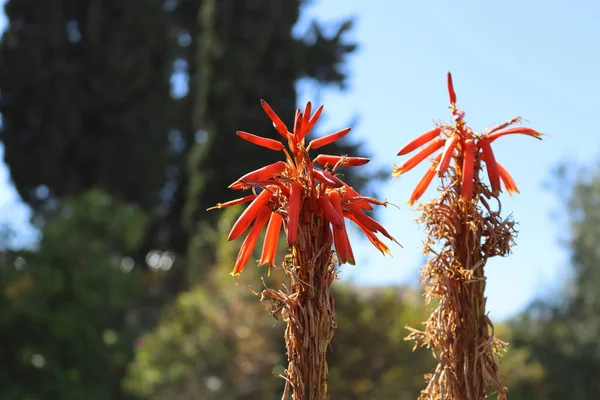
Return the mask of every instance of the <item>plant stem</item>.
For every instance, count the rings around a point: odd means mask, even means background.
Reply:
[[[287,294],[269,289],[263,291],[263,297],[279,305],[271,309],[275,315],[280,309],[284,320],[287,324],[285,334],[288,362],[288,366],[285,372],[286,385],[282,399],[288,399],[291,391],[293,400],[326,400],[328,370],[326,358],[327,348],[334,335],[335,324],[334,315],[334,302],[330,288],[336,277],[336,273],[332,258],[332,239],[330,230],[317,218],[299,225],[299,243],[292,247],[292,254],[284,268],[291,281]]]

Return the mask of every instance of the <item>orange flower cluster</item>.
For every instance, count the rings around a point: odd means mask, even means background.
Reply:
[[[390,251],[376,234],[380,233],[391,240],[395,240],[378,222],[366,214],[364,210],[372,210],[374,205],[387,206],[386,202],[363,196],[336,176],[337,169],[346,166],[360,166],[370,161],[366,158],[328,155],[320,154],[312,161],[308,152],[330,144],[344,137],[350,132],[350,127],[314,140],[305,147],[305,138],[316,123],[324,107],[319,107],[311,117],[311,102],[307,103],[303,114],[299,108],[296,112],[294,125],[292,133],[266,102],[262,100],[262,107],[271,120],[275,129],[287,141],[289,152],[280,141],[254,135],[246,132],[238,131],[237,135],[248,142],[276,151],[283,151],[286,159],[248,173],[229,186],[232,190],[253,189],[253,194],[212,207],[221,208],[251,202],[233,226],[228,238],[233,241],[250,228],[237,257],[232,275],[239,275],[249,260],[257,243],[261,231],[267,224],[266,233],[259,265],[268,264],[273,266],[281,229],[285,229],[288,246],[294,246],[298,241],[299,224],[309,223],[313,217],[319,219],[327,225],[326,232],[333,239],[339,263],[355,263],[345,224],[344,217],[355,223],[378,250],[385,254]]]
[[[447,83],[454,123],[453,125],[439,125],[409,142],[399,151],[397,155],[405,155],[426,144],[419,152],[399,166],[393,169],[392,176],[398,176],[410,170],[437,151],[444,148],[434,159],[433,163],[420,181],[410,197],[408,204],[411,205],[422,196],[436,174],[442,177],[449,167],[452,160],[455,160],[457,175],[461,175],[461,192],[463,200],[470,200],[473,194],[474,174],[479,167],[474,160],[479,159],[485,162],[488,175],[493,194],[497,196],[501,190],[501,180],[509,193],[518,192],[517,186],[511,176],[496,160],[490,144],[502,136],[513,134],[524,134],[541,140],[542,133],[527,127],[508,127],[521,121],[519,117],[488,130],[482,134],[475,134],[464,122],[465,112],[456,108],[456,97],[450,72],[448,72]]]

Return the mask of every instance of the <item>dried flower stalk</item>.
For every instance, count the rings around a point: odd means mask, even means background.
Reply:
[[[507,389],[500,379],[497,358],[506,348],[506,344],[494,337],[494,326],[486,314],[485,277],[485,264],[490,257],[509,255],[515,234],[514,221],[502,218],[499,196],[502,181],[509,193],[518,191],[512,177],[496,161],[490,144],[501,136],[520,133],[540,139],[542,134],[530,128],[522,127],[505,128],[521,120],[517,117],[482,134],[475,134],[464,122],[465,112],[456,108],[456,98],[450,73],[448,73],[448,88],[454,121],[452,125],[441,124],[410,142],[398,154],[404,155],[426,144],[425,148],[393,171],[394,176],[404,173],[437,151],[442,149],[410,197],[409,205],[420,198],[437,173],[442,179],[441,196],[419,206],[422,215],[419,221],[429,230],[423,253],[433,255],[422,271],[421,280],[425,289],[426,303],[435,300],[438,305],[426,322],[424,331],[408,328],[411,332],[407,339],[416,341],[415,348],[420,345],[430,347],[438,363],[433,373],[426,375],[427,386],[421,393],[420,400],[477,400],[486,398],[493,390],[499,399],[506,399]],[[485,163],[490,187],[482,182],[479,175]],[[492,199],[499,204],[494,208],[489,204]]]
[[[375,247],[386,255],[390,250],[377,236],[378,232],[392,240],[396,241],[379,223],[365,213],[376,205],[387,206],[385,202],[362,196],[336,176],[340,167],[365,165],[370,160],[360,157],[337,156],[320,154],[312,161],[308,152],[341,139],[349,133],[350,127],[313,140],[306,147],[305,138],[317,121],[322,111],[321,105],[311,117],[311,102],[307,104],[304,113],[297,109],[293,132],[289,131],[287,127],[264,100],[262,105],[277,131],[288,143],[289,152],[281,142],[241,131],[237,133],[242,139],[271,150],[284,152],[286,160],[271,164],[247,174],[229,186],[233,190],[252,189],[254,194],[212,207],[221,208],[251,202],[233,226],[228,240],[236,239],[250,228],[238,255],[232,274],[238,276],[248,262],[257,243],[261,230],[267,225],[265,238],[259,264],[273,266],[281,228],[285,230],[287,243],[291,250],[282,265],[291,283],[279,291],[267,287],[261,294],[261,300],[276,318],[280,317],[286,322],[285,339],[289,364],[283,377],[286,381],[282,399],[306,400],[325,400],[327,395],[327,371],[326,353],[336,326],[334,315],[335,307],[330,288],[336,277],[336,260],[340,263],[355,263],[345,224],[346,217],[359,227]]]

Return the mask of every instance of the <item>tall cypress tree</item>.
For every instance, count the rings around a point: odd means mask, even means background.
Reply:
[[[0,111],[4,120],[0,133],[12,179],[21,197],[37,211],[41,211],[48,198],[72,195],[97,185],[117,198],[151,209],[157,205],[164,183],[167,158],[169,111],[169,77],[171,69],[165,12],[161,0],[46,0],[42,2],[31,0],[9,0],[5,7],[9,24],[0,44]]]
[[[0,137],[5,147],[5,158],[18,193],[39,213],[49,198],[76,194],[97,185],[115,197],[156,211],[143,248],[171,249],[181,254],[186,252],[191,226],[204,217],[204,209],[227,196],[225,184],[258,165],[256,157],[268,157],[232,136],[238,128],[257,132],[272,131],[259,109],[259,98],[265,98],[282,114],[292,119],[296,103],[296,82],[302,78],[311,78],[320,84],[342,84],[345,78],[340,66],[355,46],[344,42],[342,36],[351,27],[348,21],[331,37],[325,37],[316,23],[306,35],[311,41],[291,35],[304,1],[253,1],[243,2],[202,0],[113,0],[101,2],[90,0],[49,0],[35,6],[33,0],[8,0],[5,8],[10,24],[0,44],[0,110],[3,120]],[[169,78],[174,66],[189,76],[185,95],[175,99],[169,95]],[[191,221],[187,230],[181,220]],[[348,147],[337,152],[352,152]],[[226,161],[226,155],[236,162]]]

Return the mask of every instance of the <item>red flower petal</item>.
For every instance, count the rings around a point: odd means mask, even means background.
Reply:
[[[332,204],[327,195],[322,195],[317,198],[318,204],[327,218],[330,223],[337,229],[341,229],[344,223],[342,215],[338,214],[335,208]]]
[[[460,137],[456,134],[446,140],[445,147],[441,158],[436,170],[441,177],[445,173],[448,168],[451,161],[454,150],[460,138]]]
[[[339,264],[348,263],[355,266],[355,261],[351,245],[346,230],[345,224],[343,224],[341,229],[333,229],[334,242],[337,254]],[[343,211],[341,203],[341,197],[338,191],[330,191],[328,194],[330,200],[337,213],[342,215]]]
[[[399,156],[407,154],[411,152],[417,148],[429,142],[441,134],[441,128],[437,127],[423,134],[412,140],[399,150],[398,154]]]
[[[366,164],[371,160],[363,157],[354,157],[340,156],[320,154],[315,158],[314,162],[323,165],[328,165],[332,167],[334,166],[343,159],[342,166],[361,166]]]
[[[473,193],[473,186],[474,164],[475,144],[472,139],[466,139],[464,147],[463,159],[462,178],[462,199],[466,200],[471,198]]]
[[[303,137],[300,139],[303,139],[312,129],[318,120],[323,110],[323,106],[321,105],[310,118],[306,127],[303,133]]]
[[[271,139],[258,136],[242,131],[237,131],[237,135],[243,139],[251,143],[276,151],[283,150],[284,146],[281,142]]]
[[[426,158],[439,149],[444,145],[445,141],[443,138],[438,137],[426,147],[418,153],[402,164],[398,167],[394,168],[392,175],[395,176],[405,173],[412,169]]]
[[[497,164],[500,176],[505,185],[506,188],[509,194],[515,193],[519,193],[519,191],[511,175],[498,163]]]
[[[230,241],[235,239],[242,235],[245,230],[249,227],[252,222],[256,217],[261,209],[268,204],[271,198],[272,194],[269,190],[263,190],[254,200],[244,211],[238,219],[234,225],[228,237],[229,242]]]
[[[422,196],[433,179],[436,173],[436,166],[439,162],[443,154],[439,154],[436,158],[433,164],[427,171],[418,183],[415,189],[412,193],[407,204],[411,206]]]
[[[376,234],[365,227],[358,221],[354,215],[348,213],[347,217],[358,226],[361,230],[367,237],[372,244],[380,251],[385,255],[390,253],[389,248],[378,238]]]
[[[346,128],[339,131],[323,137],[312,140],[309,144],[310,149],[317,149],[341,139],[347,135],[350,132],[351,128]]]
[[[263,109],[272,121],[275,128],[284,138],[288,139],[288,128],[279,117],[273,110],[265,100],[261,100],[261,104]]]
[[[274,261],[278,245],[281,228],[283,219],[279,213],[273,212],[270,217],[266,232],[261,257],[259,263],[259,265],[269,264],[270,266],[274,265]]]
[[[487,138],[484,138],[479,141],[479,144],[482,150],[482,158],[485,163],[493,194],[496,196],[498,195],[501,189],[500,184],[500,176],[498,167],[493,151]]]
[[[313,174],[315,178],[325,185],[331,188],[339,188],[344,186],[344,182],[327,171],[322,170],[318,168],[313,168]]]
[[[240,204],[242,204],[251,200],[254,200],[257,196],[253,194],[254,195],[249,195],[244,197],[233,200],[223,203],[219,203],[215,206],[208,208],[207,211],[214,209],[218,209],[233,206]]]
[[[270,208],[263,206],[260,210],[256,219],[248,235],[245,239],[238,254],[234,268],[231,274],[235,276],[240,274],[248,262],[253,252],[262,229],[268,220],[269,216],[272,212]]]
[[[450,102],[451,104],[455,104],[456,102],[456,94],[454,89],[452,80],[452,76],[450,72],[448,72],[447,75],[447,83],[449,95]]]
[[[271,177],[281,173],[286,170],[287,164],[281,160],[277,162],[250,172],[246,174],[240,178],[235,182],[229,186],[230,189],[237,190],[241,190],[246,186],[245,182],[253,181],[264,180]]]
[[[534,129],[526,127],[514,127],[508,129],[494,132],[488,135],[487,137],[490,143],[503,136],[511,134],[521,134],[530,136],[541,140],[542,133],[537,131]]]
[[[302,184],[300,182],[294,181],[291,185],[288,210],[287,235],[287,241],[290,246],[296,244],[299,225],[300,214],[300,210],[303,188]]]

